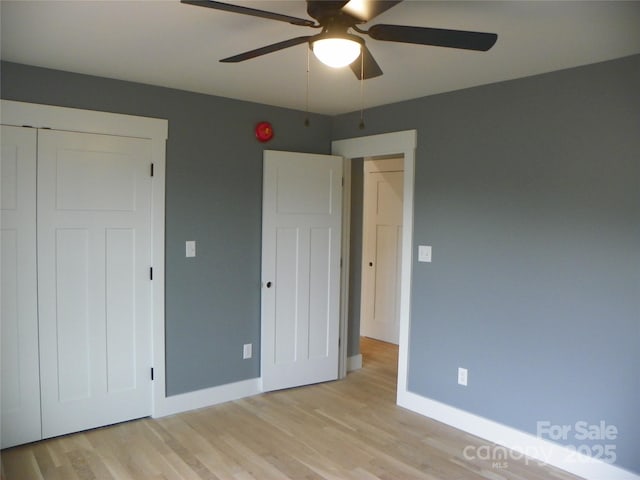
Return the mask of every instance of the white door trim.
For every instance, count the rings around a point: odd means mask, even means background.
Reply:
[[[415,150],[417,145],[417,130],[409,130],[397,132],[333,141],[331,153],[345,157],[345,168],[349,173],[345,178],[343,205],[345,222],[350,220],[351,190],[350,185],[351,159],[398,154],[404,155],[404,181],[401,282],[399,351],[397,396],[405,395],[407,390],[408,342],[409,336],[413,227]],[[343,308],[341,310],[341,320],[340,373],[342,379],[346,374],[347,341],[348,281],[348,277],[342,281]],[[343,233],[343,265],[349,265],[349,232],[347,228]]]
[[[165,382],[165,343],[164,330],[165,326],[164,297],[165,273],[164,255],[165,251],[165,170],[166,163],[165,146],[168,135],[168,120],[53,106],[3,100],[0,105],[2,114],[0,120],[2,124],[88,133],[104,134],[149,139],[152,144],[152,159],[154,166],[152,188],[152,259],[153,273],[152,296],[152,347],[154,378],[152,389],[151,410],[154,417],[161,416],[167,405]]]

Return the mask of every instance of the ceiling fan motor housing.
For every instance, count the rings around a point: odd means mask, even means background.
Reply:
[[[361,22],[361,21],[342,10],[347,1],[337,0],[307,0],[307,13],[313,18],[317,20],[319,24],[323,25],[326,28],[330,22],[331,23],[343,25],[347,28]]]

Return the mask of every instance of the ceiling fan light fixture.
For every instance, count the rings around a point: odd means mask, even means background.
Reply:
[[[328,66],[335,68],[339,68],[347,66],[354,62],[360,56],[362,41],[359,37],[352,35],[345,36],[336,36],[320,38],[312,42],[312,49],[316,57],[323,63]]]

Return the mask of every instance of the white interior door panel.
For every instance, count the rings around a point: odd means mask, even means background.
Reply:
[[[286,388],[336,379],[338,374],[339,309],[342,197],[342,158],[334,156],[264,151],[262,290],[262,378],[264,391]]]
[[[36,236],[36,175],[37,129],[2,125],[1,130],[0,242],[1,250],[0,268],[1,274],[1,366],[2,384],[1,407],[1,447],[4,448],[41,439],[41,431],[38,341]]]
[[[403,158],[366,161],[364,168],[364,206],[362,284],[361,315],[361,335],[396,344],[399,342],[400,290],[403,212]]]
[[[151,284],[149,276],[151,261],[151,178],[149,174],[151,148],[149,140],[114,136],[44,130],[39,133],[38,152],[38,231],[40,342],[43,438],[49,437],[146,416],[151,413],[151,316]]]

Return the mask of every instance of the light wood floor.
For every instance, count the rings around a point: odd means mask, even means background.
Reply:
[[[495,466],[491,461],[466,461],[463,452],[466,446],[488,446],[486,442],[396,406],[395,394],[397,347],[364,338],[361,344],[365,368],[349,374],[345,380],[260,395],[208,408],[154,420],[144,419],[48,440],[2,451],[2,473],[5,480],[171,479],[267,480],[271,479],[390,480],[416,479],[435,480],[545,480],[578,478],[548,467],[508,459],[508,465]]]

